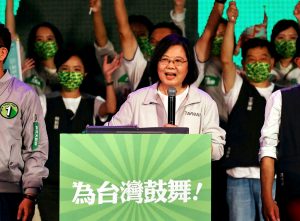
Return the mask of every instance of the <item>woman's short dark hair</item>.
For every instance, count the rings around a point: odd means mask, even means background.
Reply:
[[[300,36],[300,32],[299,25],[296,21],[292,20],[282,19],[283,20],[279,20],[273,27],[271,37],[271,43],[275,49],[275,39],[278,35],[281,32],[289,28],[293,28],[297,33],[299,37]],[[275,50],[275,60],[277,60],[281,58],[281,57]]]
[[[198,77],[198,71],[194,55],[194,51],[189,42],[188,39],[176,34],[172,34],[163,38],[158,44],[155,49],[154,53],[150,62],[150,69],[149,67],[150,72],[154,79],[154,80],[159,81],[157,69],[158,65],[158,63],[167,50],[172,46],[181,45],[185,51],[188,63],[188,72],[183,82],[183,85],[189,85],[196,81]]]
[[[72,56],[76,56],[80,58],[85,68],[85,60],[83,58],[83,52],[79,50],[68,47],[69,48],[60,48],[57,52],[54,58],[54,62],[57,69],[58,70],[61,65],[62,65],[69,60]]]
[[[62,46],[63,42],[63,38],[61,33],[57,27],[52,24],[48,22],[44,22],[34,26],[31,30],[28,37],[27,48],[27,57],[32,58],[36,61],[40,62],[40,58],[37,55],[34,49],[34,45],[36,41],[36,34],[39,28],[42,27],[46,27],[50,29],[53,33],[58,47],[59,48]]]

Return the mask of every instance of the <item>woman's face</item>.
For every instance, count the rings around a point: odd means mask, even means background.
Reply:
[[[83,74],[84,76],[85,69],[84,71],[84,66],[81,60],[78,56],[71,56],[68,60],[59,67],[59,71],[72,72],[79,72]]]
[[[62,85],[63,91],[70,91],[79,90],[79,88],[82,83],[85,74],[84,73],[84,68],[83,64],[81,60],[78,56],[71,56],[65,63],[60,66],[58,73],[58,79],[61,85]]]
[[[36,34],[36,39],[34,40],[43,42],[50,41],[56,41],[55,36],[51,29],[47,27],[43,27],[43,26],[38,28]]]
[[[293,27],[291,27],[279,33],[275,38],[276,41],[281,40],[296,40],[298,37],[298,35],[296,31]]]
[[[161,82],[160,85],[164,87],[165,88],[172,86],[176,88],[178,92],[182,89],[182,84],[188,72],[188,63],[186,54],[184,48],[180,45],[174,45],[169,48],[163,55],[158,63],[157,71]]]

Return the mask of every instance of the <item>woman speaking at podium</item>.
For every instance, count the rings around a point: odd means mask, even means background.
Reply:
[[[219,117],[216,103],[212,99],[209,95],[191,84],[196,81],[198,74],[198,70],[196,65],[194,52],[186,38],[179,36],[175,34],[171,34],[161,40],[159,44],[157,45],[150,63],[149,71],[152,77],[157,79],[157,82],[148,87],[142,88],[130,94],[125,102],[120,109],[105,126],[126,126],[151,127],[188,127],[190,134],[210,134],[212,138],[212,159],[217,160],[221,158],[223,154],[223,146],[225,143],[225,131],[219,127]],[[174,101],[172,101],[172,91],[174,94]],[[171,106],[175,107],[172,110]]]

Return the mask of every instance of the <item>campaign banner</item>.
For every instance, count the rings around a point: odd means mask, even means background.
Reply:
[[[194,220],[211,221],[211,137],[207,135],[183,134],[61,134],[60,141],[60,221],[73,221],[118,220],[143,221],[165,220],[196,221]]]
[[[11,46],[10,51],[6,60],[4,64],[4,69],[10,70],[9,71],[10,75],[19,79],[20,80],[22,80],[22,71],[21,62],[20,47],[20,43],[19,39],[18,39],[11,42]]]

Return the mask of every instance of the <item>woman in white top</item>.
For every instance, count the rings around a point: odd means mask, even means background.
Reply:
[[[220,159],[223,154],[223,146],[225,142],[225,132],[219,126],[219,121],[218,112],[216,104],[211,97],[201,90],[191,85],[198,78],[198,71],[196,65],[193,51],[187,39],[176,34],[172,34],[162,39],[157,45],[150,63],[150,72],[157,77],[158,82],[148,87],[143,88],[132,93],[121,107],[118,113],[115,114],[110,122],[105,125],[114,126],[136,125],[139,127],[188,127],[191,134],[211,134],[212,138],[212,159]],[[167,92],[170,87],[176,88],[175,125],[168,124],[168,97]]]

